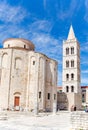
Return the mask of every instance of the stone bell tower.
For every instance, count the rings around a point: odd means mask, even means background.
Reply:
[[[76,38],[74,32],[72,25],[71,26],[69,32],[68,37],[66,41],[63,41],[63,92],[66,93],[67,97],[67,108],[70,110],[72,106],[76,106],[77,109],[79,109],[81,105],[81,94],[80,79],[80,47],[79,43]]]

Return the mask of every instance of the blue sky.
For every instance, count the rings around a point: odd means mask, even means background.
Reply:
[[[10,38],[14,37],[25,38],[30,40],[35,44],[36,48],[36,50],[45,54],[49,57],[54,59],[58,61],[58,86],[62,86],[62,42],[67,39],[68,32],[71,24],[73,25],[74,31],[77,38],[80,44],[81,48],[81,85],[88,85],[88,35],[88,0],[0,0],[0,45],[2,48],[2,43],[6,38]]]

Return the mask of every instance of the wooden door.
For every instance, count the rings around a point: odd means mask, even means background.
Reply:
[[[19,106],[20,97],[15,97],[14,102],[14,106]]]

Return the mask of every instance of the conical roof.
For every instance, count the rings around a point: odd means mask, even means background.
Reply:
[[[71,24],[70,28],[67,40],[74,39],[76,38],[74,32],[72,25]]]

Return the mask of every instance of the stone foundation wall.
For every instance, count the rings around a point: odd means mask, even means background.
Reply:
[[[84,112],[72,112],[71,115],[71,120],[72,130],[88,130],[88,113],[87,113],[83,111]]]

